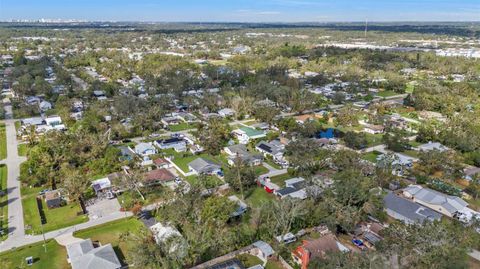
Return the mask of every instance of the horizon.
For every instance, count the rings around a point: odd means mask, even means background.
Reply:
[[[462,0],[454,2],[442,0],[438,1],[426,0],[389,1],[367,0],[360,3],[350,0],[342,0],[332,3],[321,0],[269,0],[259,1],[249,0],[231,1],[209,0],[202,1],[186,0],[181,1],[165,0],[160,2],[148,0],[140,0],[133,3],[126,0],[106,0],[100,1],[86,0],[82,1],[60,0],[47,0],[43,1],[27,0],[20,1],[10,0],[0,0],[0,21],[24,20],[35,21],[43,18],[47,20],[71,20],[95,22],[126,22],[205,23],[332,23],[347,22],[363,22],[367,20],[372,23],[381,22],[480,22],[480,1]]]

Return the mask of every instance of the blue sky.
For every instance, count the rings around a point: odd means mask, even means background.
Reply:
[[[398,1],[390,0],[155,0],[0,0],[0,20],[49,18],[70,19],[131,21],[197,21],[201,22],[212,21],[257,22],[308,22],[345,21],[363,21],[367,19],[371,21],[480,21],[480,0],[402,0]]]

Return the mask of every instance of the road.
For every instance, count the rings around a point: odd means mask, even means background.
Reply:
[[[288,173],[287,169],[277,169],[264,162],[263,165],[263,166],[269,170],[269,172],[260,176],[262,178],[268,177],[272,177],[282,175]]]
[[[4,122],[6,126],[7,150],[7,158],[1,162],[7,165],[8,172],[7,177],[8,212],[8,240],[15,241],[25,236],[24,228],[23,209],[21,201],[20,187],[20,183],[18,179],[20,175],[20,165],[26,158],[18,156],[18,142],[17,140],[15,126],[12,113],[12,109],[10,105],[5,106],[6,115],[6,119]]]

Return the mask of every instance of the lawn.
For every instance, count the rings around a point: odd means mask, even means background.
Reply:
[[[362,159],[372,162],[372,163],[376,163],[377,161],[377,157],[383,153],[376,151],[371,151],[373,152],[369,152],[362,155]]]
[[[383,98],[394,96],[399,94],[399,93],[392,91],[382,91],[377,94],[380,97],[385,97]]]
[[[262,165],[259,165],[254,167],[256,175],[259,176],[267,173],[270,171],[267,168]]]
[[[167,154],[165,155],[168,156],[174,156],[173,162],[185,173],[189,172],[188,164],[198,158],[204,158],[212,161],[227,168],[228,164],[227,159],[223,156],[222,155],[216,156],[212,156],[208,154],[203,153],[203,154],[194,155],[189,153],[178,153],[173,150],[165,150],[167,151],[162,151]]]
[[[266,265],[265,268],[266,269],[283,269],[284,267],[280,262],[272,260],[269,260]]]
[[[2,268],[27,268],[38,269],[49,268],[62,269],[71,268],[67,262],[67,256],[66,249],[58,244],[55,240],[52,239],[47,241],[46,247],[47,251],[46,253],[42,242],[17,248],[0,254],[0,262]],[[25,259],[27,257],[33,257],[34,262],[32,266],[26,266]]]
[[[295,177],[287,173],[286,174],[275,176],[270,178],[271,182],[279,186],[279,187],[283,187],[285,185],[285,181],[289,179],[293,178]]]
[[[383,134],[375,134],[365,133],[366,135],[367,142],[367,146],[370,147],[380,145],[383,143],[382,138],[383,138]]]
[[[407,83],[406,86],[405,92],[408,93],[413,93],[415,88],[415,87],[414,83]]]
[[[280,170],[281,168],[282,170],[282,167],[276,163],[270,158],[265,158],[264,162],[268,164],[276,169]]]
[[[220,186],[221,185],[225,183],[219,178],[215,176],[207,175],[208,176],[203,176],[205,177],[201,180],[204,180],[203,184],[205,184],[203,186],[208,189]],[[185,178],[186,181],[193,185],[199,182],[199,180],[200,180],[198,175],[193,175]]]
[[[4,123],[0,124],[0,160],[7,158],[7,149],[6,132],[6,128]]]
[[[17,132],[20,130],[21,126],[21,122],[19,121],[15,121],[14,126],[15,124],[15,128]]]
[[[194,125],[186,123],[179,123],[181,124],[173,125],[168,126],[171,132],[176,132],[186,130],[192,129],[196,128],[196,125]]]
[[[243,265],[247,268],[260,264],[263,264],[262,260],[261,260],[256,256],[255,256],[248,254],[240,254],[242,255],[237,255],[236,258],[241,261]]]
[[[0,235],[0,240],[2,240],[6,239],[8,232],[8,206],[7,185],[7,166],[3,165],[0,165],[0,190],[1,194],[0,199],[0,231],[1,231]]]
[[[129,234],[140,234],[140,230],[144,228],[143,224],[135,218],[129,218],[111,222],[101,225],[97,226],[87,229],[78,231],[74,233],[74,236],[77,237],[86,239],[89,238],[93,241],[98,241],[103,245],[111,243],[114,250],[122,263],[126,264],[126,258],[128,254],[130,248],[136,244],[136,240],[122,240],[123,236]]]
[[[48,209],[43,199],[42,203],[47,223],[43,226],[44,232],[47,232],[74,225],[88,221],[88,216],[80,214],[81,210],[80,206],[76,203],[72,202],[65,206],[58,208]],[[43,188],[22,188],[22,201],[25,226],[30,226],[26,230],[26,234],[40,234],[42,230],[39,213],[36,200],[37,193]]]
[[[404,154],[411,157],[418,158],[419,156],[419,151],[413,150],[404,150],[406,151],[402,152]]]
[[[275,198],[274,194],[268,193],[262,188],[258,187],[254,187],[254,188],[250,190],[245,193],[245,199],[248,204],[252,207],[256,207],[260,205],[262,203],[270,201],[274,199]],[[239,193],[236,193],[237,197],[241,197]]]
[[[28,145],[26,144],[19,144],[18,147],[18,155],[21,156],[27,156],[28,150]]]

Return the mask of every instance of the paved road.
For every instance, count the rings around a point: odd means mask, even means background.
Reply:
[[[76,225],[53,231],[49,232],[45,234],[45,239],[51,239],[56,238],[60,236],[65,236],[66,234],[70,234],[76,231],[92,227],[113,221],[133,216],[132,212],[116,212],[114,213],[100,218]],[[43,241],[42,235],[36,235],[34,236],[28,235],[26,236],[13,238],[9,238],[3,242],[0,243],[0,252],[2,252],[15,248]]]
[[[8,240],[14,241],[25,236],[24,228],[23,209],[21,201],[20,187],[20,183],[18,179],[20,174],[20,165],[26,158],[18,156],[18,144],[14,122],[12,119],[12,109],[10,105],[5,106],[7,120],[4,121],[6,127],[7,149],[7,158],[1,162],[7,165],[8,173],[7,183],[8,205]]]
[[[287,169],[277,169],[264,162],[263,165],[265,167],[269,170],[269,172],[260,176],[260,177],[264,178],[265,177],[272,177],[282,175],[287,173],[288,172]]]

